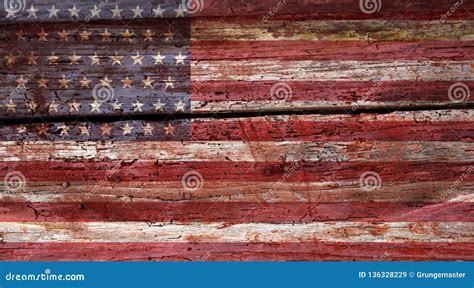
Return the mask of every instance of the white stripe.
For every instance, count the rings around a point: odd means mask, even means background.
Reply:
[[[67,141],[34,141],[28,142],[0,141],[0,161],[8,162],[29,161],[80,161],[85,159],[98,161],[111,160],[143,160],[164,161],[173,163],[192,162],[226,161],[241,162],[279,162],[312,161],[339,162],[362,161],[366,162],[395,161],[470,162],[474,162],[474,143],[470,142],[418,141],[407,141],[403,142],[383,141],[355,142],[357,141],[337,142],[284,141],[279,142],[267,141],[222,141],[200,142],[193,141],[179,142],[141,141],[138,146],[136,141],[109,141],[101,142],[89,141],[85,142]],[[33,154],[27,151],[35,151]]]
[[[474,71],[471,61],[357,61],[313,61],[309,60],[293,61],[267,60],[248,60],[224,61],[192,61],[191,67],[192,80],[197,82],[202,81],[230,81],[260,81],[264,80],[287,81],[345,81],[349,80],[356,81],[393,81],[400,80],[455,81],[474,80]]]
[[[335,242],[379,242],[383,243],[412,241],[419,242],[474,242],[474,223],[452,222],[448,223],[440,222],[433,223],[397,222],[376,223],[354,222],[340,222],[297,224],[274,224],[252,223],[239,224],[219,223],[197,223],[183,224],[128,222],[43,222],[31,223],[1,222],[0,227],[4,242],[85,242],[89,243],[106,242],[269,242],[273,243],[284,242],[312,242],[316,241]]]

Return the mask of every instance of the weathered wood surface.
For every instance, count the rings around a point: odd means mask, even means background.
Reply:
[[[297,21],[275,20],[266,22],[224,19],[176,19],[165,21],[135,19],[124,27],[121,21],[94,21],[66,27],[57,23],[42,24],[40,28],[34,24],[6,25],[0,34],[3,68],[0,74],[0,93],[3,99],[0,109],[0,118],[43,116],[68,116],[157,114],[268,111],[283,111],[307,109],[344,109],[351,111],[373,108],[440,107],[466,106],[472,104],[474,72],[472,67],[474,26],[470,20],[450,21],[442,24],[432,21],[397,20]]]
[[[9,7],[14,11],[10,17],[5,9],[0,11],[0,21],[31,22],[42,20],[46,22],[93,21],[100,19],[133,19],[142,18],[211,17],[248,17],[262,21],[267,21],[273,19],[314,19],[323,20],[332,19],[415,19],[444,20],[448,18],[453,20],[466,19],[471,19],[474,12],[474,4],[468,1],[459,2],[455,0],[402,0],[398,1],[344,0],[276,0],[256,1],[234,0],[229,1],[211,0],[181,0],[177,1],[167,0],[143,0],[131,1],[119,0],[98,2],[87,0],[74,3],[76,8],[72,12],[68,10],[74,7],[69,1],[51,3],[51,1],[41,0],[34,1],[33,12],[29,12],[32,3],[21,1],[11,1]],[[454,7],[455,12],[448,13]],[[366,13],[361,13],[363,8]],[[54,9],[58,9],[57,14]]]
[[[105,222],[72,223],[66,222],[42,223],[17,223],[1,222],[0,226],[4,232],[2,238],[8,242],[68,242],[73,243],[77,242],[102,243],[112,242],[116,243],[127,242],[165,242],[179,243],[186,242],[208,242],[213,241],[221,243],[246,242],[256,241],[264,243],[288,242],[298,238],[300,242],[313,242],[317,241],[330,242],[392,242],[396,243],[405,242],[440,242],[459,243],[473,241],[472,234],[468,232],[473,230],[474,223],[412,223],[408,222],[386,223],[354,223],[350,222],[334,223],[286,224],[247,223],[228,225],[224,223],[195,223],[179,224],[167,223]],[[47,233],[51,231],[57,232],[55,234]]]
[[[0,176],[5,178],[9,171],[20,171],[29,183],[20,191],[11,194],[5,186],[1,191],[1,199],[7,202],[0,209],[3,221],[106,221],[201,221],[205,222],[224,221],[229,223],[258,222],[371,221],[464,221],[471,222],[473,207],[472,203],[474,118],[471,110],[447,111],[400,112],[380,115],[280,116],[231,119],[197,119],[188,123],[190,137],[185,141],[158,141],[154,138],[131,141],[124,137],[139,137],[141,127],[155,127],[154,134],[166,134],[166,130],[157,130],[163,123],[131,121],[114,123],[110,136],[114,141],[84,141],[59,140],[65,137],[72,139],[79,137],[77,127],[88,125],[92,131],[102,131],[103,123],[49,124],[49,134],[35,135],[42,123],[10,127],[12,135],[4,134],[7,138],[16,136],[19,128],[27,130],[28,139],[3,141],[0,153]],[[197,191],[188,191],[182,182],[183,176],[190,171],[197,174],[200,187]],[[360,179],[369,170],[378,179],[372,191],[367,191]],[[123,127],[132,127],[139,133],[124,136]],[[180,127],[177,122],[169,122],[167,127]],[[390,135],[386,129],[394,129]],[[453,185],[462,176],[462,181]]]
[[[25,1],[16,13],[0,8],[0,119],[5,125],[0,125],[0,192],[0,260],[239,260],[474,260],[474,118],[473,105],[474,69],[474,3],[448,0],[382,1],[319,0],[219,1],[89,1],[52,3],[46,0]]]
[[[14,243],[6,243],[0,246],[0,250],[6,259],[17,259],[21,261],[55,261],[59,260],[68,261],[89,261],[93,259],[97,261],[263,261],[271,259],[275,261],[286,261],[290,259],[297,261],[417,261],[429,259],[434,260],[463,260],[472,261],[472,255],[474,251],[474,245],[470,243],[415,243],[346,243],[342,242],[334,243],[323,242],[299,243],[292,242],[288,243],[206,243],[200,242],[178,243],[155,243]]]

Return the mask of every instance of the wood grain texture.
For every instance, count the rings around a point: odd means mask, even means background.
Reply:
[[[302,223],[324,222],[328,223],[336,221],[371,222],[398,222],[415,221],[419,223],[426,222],[474,222],[474,202],[453,202],[454,200],[447,203],[385,202],[372,203],[368,202],[324,203],[299,203],[283,202],[279,203],[219,202],[168,203],[146,202],[84,202],[79,205],[77,202],[36,203],[10,202],[0,205],[0,212],[4,212],[0,218],[0,222],[31,222],[42,221],[54,223],[59,222],[86,222],[105,221],[110,222],[127,221],[155,223],[159,222],[202,223],[220,222],[226,225],[242,223],[270,223],[274,224],[289,223],[293,224]]]
[[[231,242],[255,242],[272,243],[287,242],[297,238],[300,242],[362,242],[391,243],[411,242],[415,241],[421,243],[428,242],[437,242],[460,243],[473,241],[473,223],[453,222],[448,223],[440,222],[431,223],[401,222],[376,223],[344,222],[296,224],[275,224],[259,223],[229,224],[215,222],[211,223],[190,223],[184,224],[129,222],[83,222],[79,223],[61,222],[36,222],[32,223],[0,222],[2,228],[4,241],[13,243],[22,242],[59,242],[118,243],[129,242],[144,243],[153,241],[158,242],[217,242],[222,243]]]
[[[104,161],[127,161],[146,160],[165,161],[169,163],[190,162],[291,162],[301,161],[312,162],[382,162],[399,161],[428,162],[464,162],[468,163],[474,161],[474,143],[462,142],[434,141],[430,142],[406,141],[397,143],[392,141],[382,142],[313,142],[301,141],[269,142],[265,141],[251,142],[240,141],[184,142],[164,142],[142,141],[138,147],[135,142],[126,141],[114,142],[84,142],[64,141],[46,142],[42,141],[34,142],[10,142],[0,142],[0,162],[36,161],[40,162],[49,161],[53,162],[64,161],[70,162],[88,160],[97,162]]]
[[[352,111],[375,108],[446,107],[472,104],[472,58],[472,20],[449,21],[441,25],[435,21],[415,20],[374,20],[326,21],[313,20],[301,21],[276,20],[260,23],[247,19],[175,19],[166,20],[135,19],[124,27],[121,21],[92,21],[65,27],[59,22],[42,23],[41,28],[33,24],[7,25],[0,33],[0,55],[4,69],[0,73],[0,94],[5,97],[0,106],[0,118],[47,116],[106,116],[126,113],[131,115],[227,112],[275,111],[297,111],[311,109],[345,109]],[[108,93],[104,102],[94,108],[98,92]],[[175,58],[180,53],[186,57],[181,66]],[[461,95],[453,94],[452,87],[461,86]],[[99,90],[106,79],[111,81],[104,91]],[[143,59],[138,64],[134,59],[137,52]],[[165,82],[172,75],[172,90]],[[157,52],[164,57],[161,64],[156,59]],[[46,33],[44,42],[40,37],[41,33]],[[276,92],[283,85],[282,95]],[[115,56],[121,57],[119,62],[115,62]],[[50,57],[59,57],[52,63]],[[122,81],[131,81],[129,87]]]
[[[194,241],[187,243],[65,243],[3,243],[0,247],[0,259],[4,260],[35,261],[182,261],[264,261],[270,259],[274,261],[393,261],[419,261],[428,260],[451,261],[460,260],[473,261],[474,243],[450,243],[446,242],[396,243],[326,243],[322,242],[300,243],[295,242],[283,243],[207,243]]]
[[[51,22],[65,22],[73,20],[98,20],[90,10],[96,6],[100,11],[100,19],[112,20],[114,16],[111,10],[117,5],[122,9],[121,19],[128,20],[137,18],[133,11],[137,6],[144,10],[140,17],[149,18],[164,18],[168,19],[176,17],[179,4],[183,5],[183,16],[199,18],[204,17],[226,18],[239,17],[248,17],[262,22],[274,19],[289,19],[293,20],[310,19],[420,19],[443,20],[442,16],[455,7],[457,11],[449,15],[449,19],[471,19],[474,9],[472,3],[465,1],[457,4],[455,0],[415,0],[389,1],[382,3],[378,10],[371,13],[365,13],[361,10],[359,1],[349,0],[272,0],[253,2],[238,0],[233,0],[224,2],[217,0],[194,1],[198,3],[193,4],[188,1],[176,1],[164,0],[158,1],[140,0],[131,2],[119,0],[107,3],[94,1],[81,1],[76,3],[76,8],[80,10],[74,19],[67,10],[71,8],[71,2],[54,3],[59,10],[55,18],[50,18],[48,11],[52,4],[48,1],[35,1],[35,8],[39,10],[36,14],[38,18]],[[4,21],[27,22],[33,22],[36,18],[30,18],[26,10],[22,10],[7,18],[8,14],[2,10],[0,14],[0,20]],[[163,10],[163,14],[157,15],[153,10],[159,6]]]
[[[0,12],[0,180],[0,260],[187,261],[307,260],[311,261],[474,260],[474,103],[474,3],[454,0],[373,1],[378,5],[373,12],[362,0],[174,1],[73,1],[55,2],[40,0],[14,11],[5,6]]]
[[[178,202],[182,203],[197,202],[244,202],[248,203],[257,202],[262,203],[261,207],[266,207],[265,203],[296,202],[303,202],[312,203],[385,202],[390,203],[394,202],[411,203],[416,207],[422,203],[428,205],[432,203],[436,204],[444,201],[461,202],[473,202],[472,191],[474,187],[474,183],[467,181],[455,184],[451,181],[428,182],[430,181],[404,183],[400,182],[384,182],[379,189],[368,192],[363,190],[359,181],[330,180],[317,182],[261,181],[216,181],[206,180],[202,188],[192,192],[184,189],[182,183],[170,181],[165,182],[149,181],[145,182],[135,181],[122,182],[112,175],[97,182],[93,181],[79,182],[72,180],[67,182],[57,181],[29,181],[22,190],[14,193],[9,193],[5,186],[0,186],[0,199],[5,202],[5,208],[10,203],[25,201],[31,203],[55,203],[68,202],[73,203],[148,202]],[[86,209],[81,209],[81,205],[76,205],[75,209],[80,209],[84,213],[88,213]],[[29,214],[34,213],[34,209],[26,209],[25,213]],[[2,217],[16,217],[5,213]],[[49,216],[48,212],[39,214]]]

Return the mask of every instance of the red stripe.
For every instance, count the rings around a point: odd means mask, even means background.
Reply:
[[[457,141],[474,142],[474,123],[466,121],[462,122],[446,121],[413,121],[363,121],[359,119],[339,121],[303,121],[291,118],[287,121],[237,120],[217,121],[193,120],[192,125],[192,135],[190,140],[206,141],[229,140],[272,141],[290,141],[294,140],[319,141],[445,141]]]
[[[347,101],[349,106],[352,102],[361,101],[378,101],[382,102],[395,101],[408,101],[419,102],[423,101],[438,102],[451,102],[448,96],[449,87],[457,81],[340,81],[296,81],[287,83],[291,88],[291,97],[286,101]],[[197,101],[257,101],[264,100],[269,101],[274,100],[270,94],[271,87],[279,81],[259,81],[255,82],[235,81],[206,81],[204,82],[193,82],[192,95],[192,100]],[[471,95],[474,95],[474,81],[463,81],[464,84],[471,88]],[[471,98],[467,101],[474,101],[474,97]]]
[[[0,204],[0,222],[32,222],[36,221],[59,222],[121,221],[168,222],[172,221],[187,222],[212,222],[245,223],[259,222],[270,223],[302,223],[328,221],[336,221],[369,222],[373,221],[398,222],[474,222],[474,203],[459,202],[437,203],[375,203],[371,202],[359,203],[261,203],[238,202],[195,202],[179,203],[121,202],[43,203],[5,202]]]
[[[363,13],[359,7],[359,1],[349,0],[302,1],[288,1],[278,0],[256,1],[246,3],[242,5],[241,1],[231,1],[209,0],[203,2],[203,8],[200,12],[192,15],[201,17],[208,16],[228,17],[233,16],[257,16],[251,18],[260,21],[266,19],[270,20],[275,19],[315,19],[319,20],[342,19],[423,19],[438,20],[446,13],[451,10],[456,1],[444,0],[437,1],[425,0],[419,0],[381,1],[382,3],[379,11],[372,14]],[[472,19],[472,14],[474,14],[474,4],[468,1],[463,1],[465,2],[448,17],[449,20],[462,19]]]
[[[96,180],[99,186],[101,181],[119,182],[138,181],[174,181],[181,183],[182,176],[191,170],[195,170],[200,173],[205,181],[270,181],[275,182],[283,180],[289,182],[327,181],[358,181],[362,173],[369,171],[373,171],[379,174],[381,179],[385,183],[396,182],[411,183],[415,178],[417,182],[426,181],[456,181],[464,172],[463,181],[474,181],[474,174],[465,172],[474,162],[464,163],[399,162],[303,162],[295,169],[292,163],[258,162],[207,162],[161,163],[153,161],[136,161],[132,163],[126,163],[119,161],[112,161],[108,162],[0,162],[0,177],[4,177],[11,170],[19,171],[25,176],[26,181],[41,182],[47,181],[62,182],[86,182],[91,183]],[[289,169],[294,170],[293,173],[288,173]]]
[[[256,261],[261,260],[284,261],[383,261],[398,261],[405,260],[416,261],[461,260],[474,261],[474,243],[342,243],[331,243],[314,242],[310,243],[0,243],[0,261],[118,261]]]
[[[441,41],[409,42],[393,41],[389,42],[371,43],[367,41],[330,41],[326,40],[310,41],[301,40],[291,41],[284,40],[278,41],[196,41],[192,42],[191,50],[193,60],[246,60],[266,58],[281,60],[315,60],[324,61],[328,60],[373,61],[396,60],[449,60],[453,61],[470,60],[474,59],[474,41]]]

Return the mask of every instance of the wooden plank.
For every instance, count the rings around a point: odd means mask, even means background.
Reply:
[[[92,202],[100,203],[121,202],[166,202],[179,202],[183,203],[194,202],[243,202],[250,203],[255,202],[262,203],[262,207],[266,207],[265,203],[296,202],[319,203],[380,202],[391,202],[411,203],[416,207],[421,204],[440,203],[444,201],[461,202],[473,202],[472,192],[474,188],[474,183],[467,181],[410,182],[406,183],[398,182],[383,182],[380,187],[369,192],[364,190],[359,178],[351,181],[343,180],[328,180],[316,182],[309,181],[301,183],[279,179],[275,181],[260,181],[230,180],[225,182],[206,179],[201,188],[194,191],[186,190],[181,182],[174,181],[149,181],[145,182],[135,181],[119,181],[115,171],[99,181],[78,182],[73,179],[67,182],[57,181],[28,181],[21,190],[11,193],[6,186],[0,186],[0,199],[5,202],[5,207],[11,202],[25,201],[29,203],[58,203],[65,202],[86,204]],[[33,213],[33,209],[26,209],[28,213]],[[76,209],[81,209],[81,205],[76,205]],[[49,216],[48,212],[40,215]],[[83,214],[87,211],[82,209]]]
[[[474,243],[469,243],[424,242],[420,243],[346,243],[342,242],[334,243],[317,242],[305,243],[213,243],[194,242],[186,243],[82,243],[1,243],[0,248],[0,260],[46,261],[195,261],[318,261],[431,261],[435,260],[446,261],[464,260],[473,261]]]
[[[190,162],[276,162],[280,161],[289,162],[301,161],[314,162],[318,161],[329,162],[381,162],[385,161],[444,162],[464,162],[468,163],[474,161],[474,143],[466,142],[435,141],[431,142],[410,141],[398,142],[391,141],[383,142],[374,141],[358,142],[349,141],[345,142],[322,142],[294,141],[276,142],[260,141],[256,142],[232,141],[197,142],[193,141],[179,142],[172,141],[168,142],[142,141],[138,147],[134,141],[124,141],[116,142],[106,141],[102,142],[48,141],[22,142],[9,141],[0,143],[0,162],[39,161],[65,161],[70,162],[88,160],[97,162],[104,161],[132,161],[137,160],[154,161],[165,161],[169,163]]]
[[[363,242],[390,243],[413,242],[437,242],[460,243],[473,241],[473,223],[453,222],[420,223],[414,222],[385,222],[375,223],[343,222],[323,223],[317,222],[305,224],[270,224],[258,223],[228,224],[216,222],[210,223],[190,223],[184,224],[129,222],[83,222],[79,223],[59,222],[38,222],[32,223],[0,222],[3,233],[3,241],[15,243],[22,242],[30,243],[35,242],[64,242],[75,243],[79,242],[98,243],[122,243],[133,242],[137,243],[158,242],[184,243],[189,242],[217,242],[222,243],[231,242],[258,242],[267,243],[290,242],[296,238],[301,242],[313,242],[317,241],[328,242],[358,243]]]
[[[474,202],[417,203],[413,202],[380,202],[376,203],[364,202],[330,203],[294,203],[286,202],[278,203],[240,202],[219,202],[168,203],[146,202],[92,202],[88,201],[80,205],[76,202],[37,203],[9,202],[0,205],[1,222],[35,222],[40,221],[53,223],[58,222],[95,222],[100,221],[115,222],[120,221],[167,222],[174,222],[187,223],[198,222],[207,223],[214,222],[225,223],[225,225],[243,223],[303,223],[344,221],[361,222],[404,222],[409,221],[421,223],[426,222],[474,222]]]
[[[405,0],[394,2],[338,0],[323,1],[319,0],[308,1],[298,0],[273,0],[254,2],[235,0],[224,2],[218,0],[178,1],[163,0],[159,1],[147,1],[141,0],[130,2],[119,0],[110,3],[85,0],[75,3],[65,2],[55,3],[53,8],[51,1],[35,1],[32,11],[30,5],[21,0],[18,5],[10,4],[6,6],[12,11],[1,10],[0,19],[4,20],[22,22],[36,21],[40,19],[44,21],[93,21],[99,19],[107,20],[116,19],[159,18],[190,17],[250,17],[263,21],[274,19],[303,19],[307,18],[316,19],[427,19],[443,21],[447,19],[471,19],[474,7],[470,2],[447,0],[438,1],[428,0]],[[56,13],[54,9],[59,9]]]
[[[33,24],[7,25],[0,35],[0,54],[5,68],[0,74],[0,94],[5,97],[0,106],[0,118],[32,117],[37,116],[117,115],[128,113],[132,115],[227,112],[268,111],[322,109],[357,109],[415,107],[465,105],[472,104],[472,45],[473,26],[470,21],[450,21],[440,26],[432,21],[395,20],[383,21],[319,21],[313,20],[294,22],[279,20],[263,23],[239,19],[234,21],[173,19],[168,21],[160,20],[137,19],[123,27],[121,22],[87,22],[80,26],[65,27],[59,23],[42,24],[41,28]],[[288,49],[276,49],[283,43]],[[432,93],[424,93],[429,86]]]
[[[384,114],[336,115],[283,115],[260,117],[245,117],[237,118],[231,117],[220,119],[207,118],[185,119],[158,121],[118,121],[111,123],[91,122],[41,123],[10,125],[0,127],[0,136],[2,141],[30,141],[45,140],[54,141],[63,140],[94,141],[98,140],[143,141],[175,141],[179,140],[196,141],[358,141],[451,141],[472,142],[474,133],[472,122],[474,121],[474,111],[467,109],[461,110],[446,110],[418,111],[397,112]]]
[[[265,22],[261,22],[248,19],[238,19],[232,22],[224,19],[197,19],[192,21],[191,32],[191,40],[196,41],[271,41],[308,40],[361,41],[372,43],[388,41],[420,41],[422,45],[423,41],[446,40],[472,40],[474,28],[470,20],[455,21],[448,21],[442,24],[436,21],[392,20],[346,20],[324,21],[315,20],[297,21],[291,21],[277,20]]]

